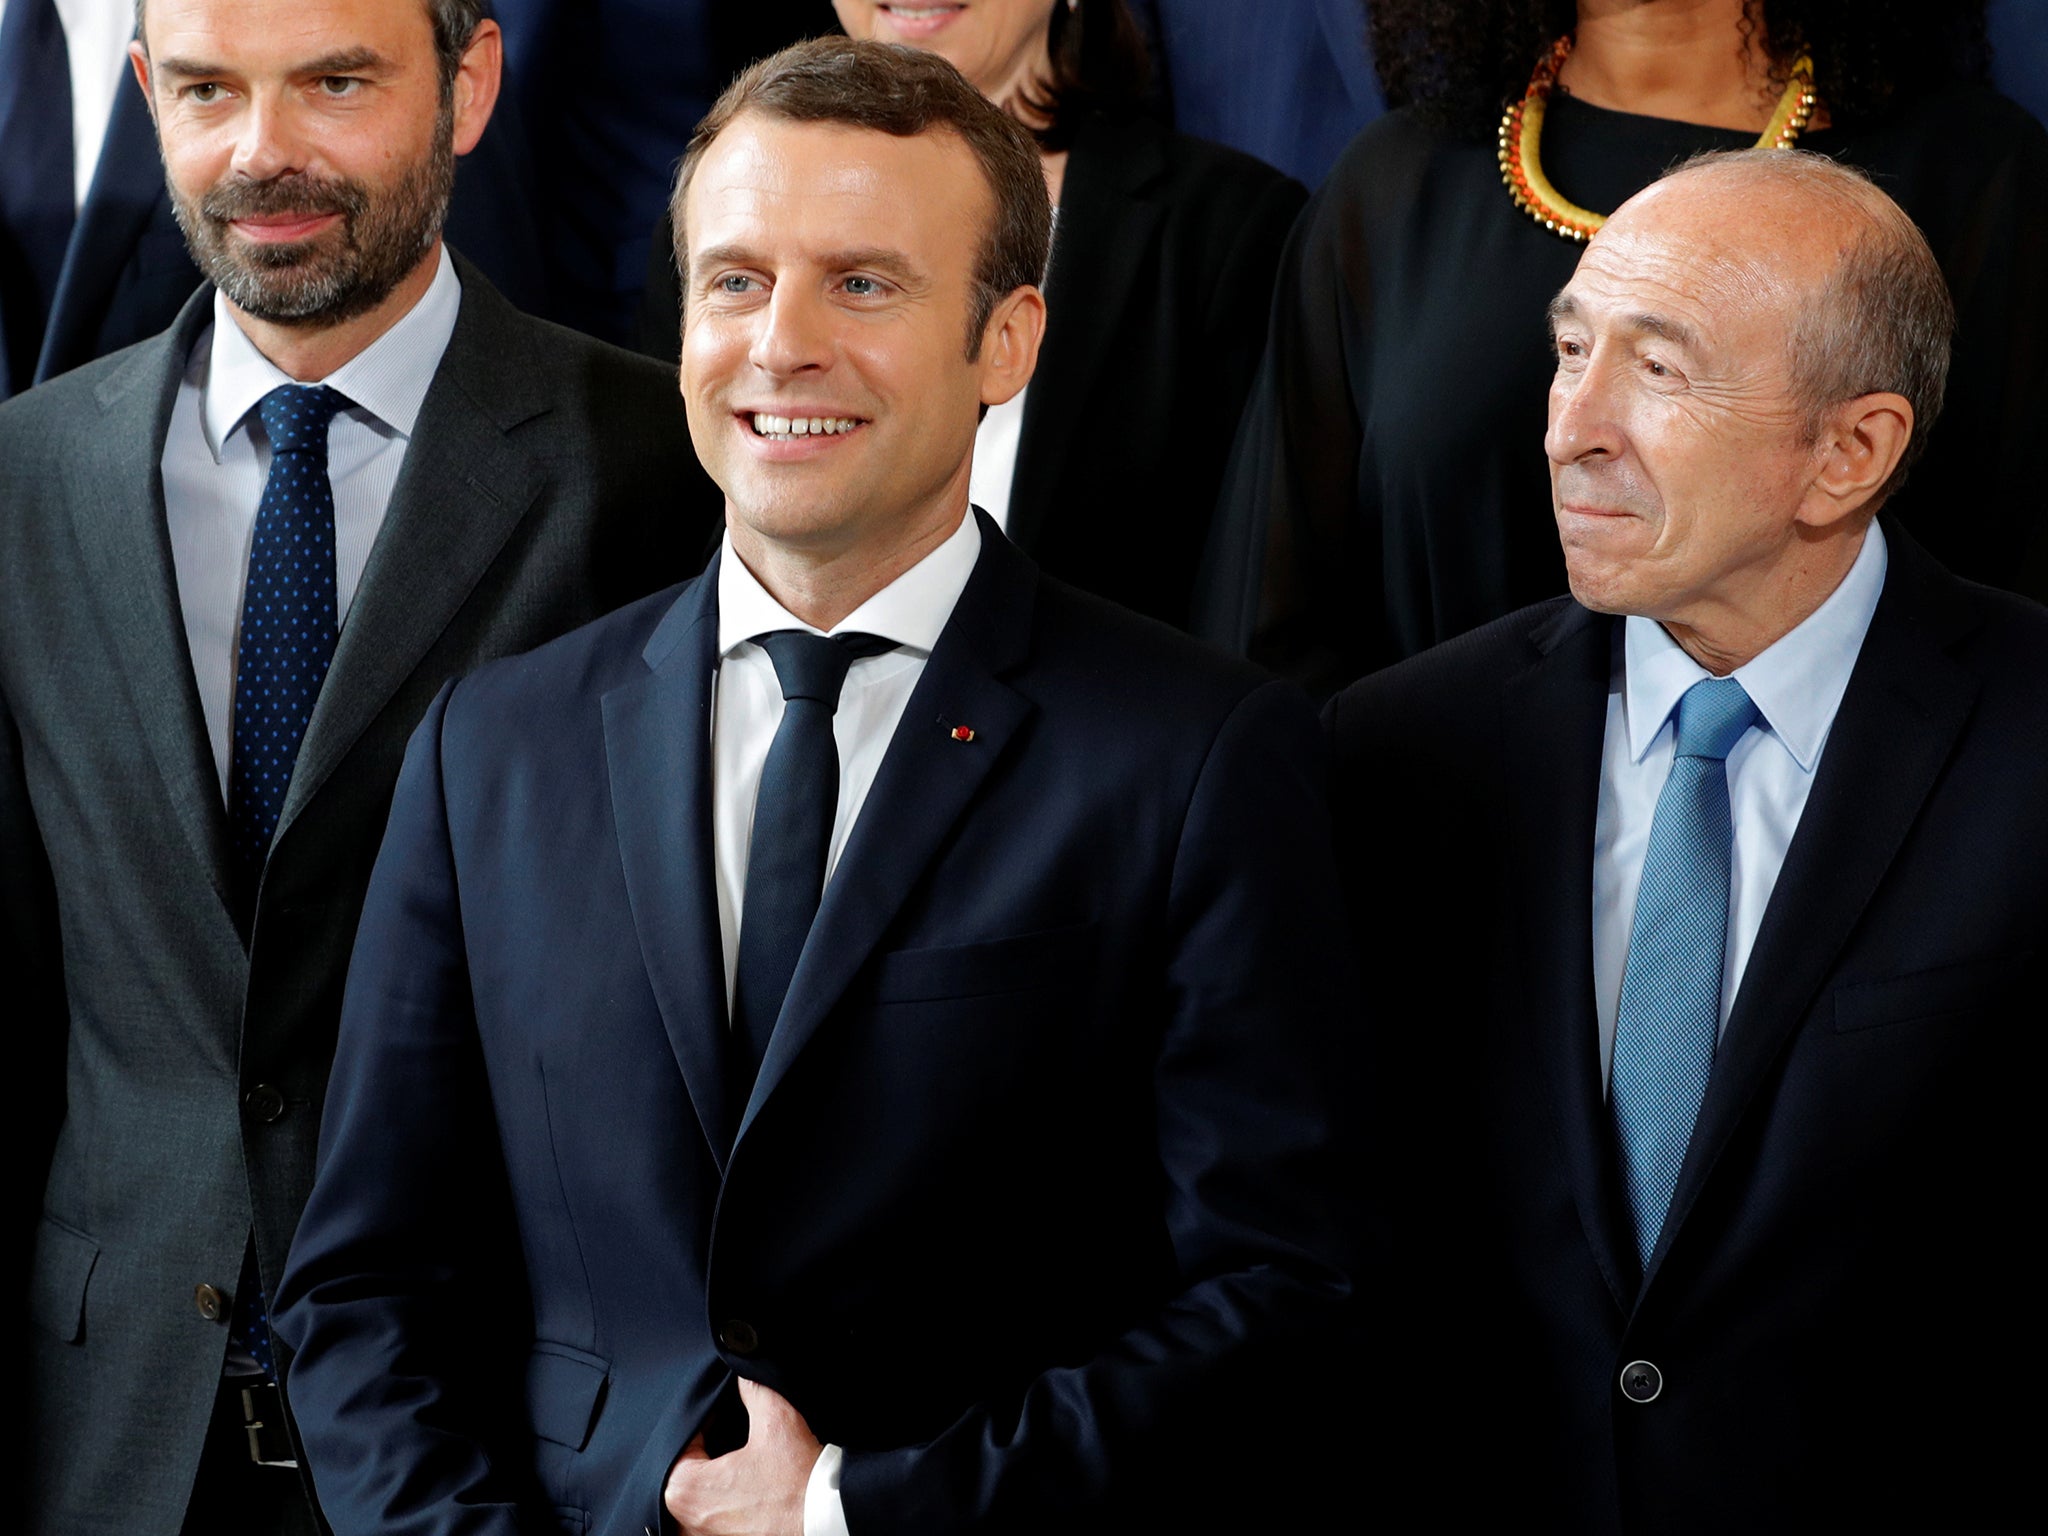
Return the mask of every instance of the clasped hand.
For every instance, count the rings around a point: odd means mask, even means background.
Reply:
[[[822,1447],[804,1419],[787,1399],[765,1385],[741,1379],[737,1385],[749,1419],[748,1439],[742,1447],[716,1458],[707,1453],[701,1433],[690,1441],[671,1468],[664,1488],[664,1504],[685,1536],[804,1536],[803,1504],[808,1481]]]

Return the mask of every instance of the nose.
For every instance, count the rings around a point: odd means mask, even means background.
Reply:
[[[749,360],[758,368],[776,378],[789,378],[804,372],[829,368],[832,357],[829,307],[821,296],[797,283],[777,283],[766,305],[759,311],[760,321],[749,349]]]
[[[244,112],[231,163],[231,171],[252,181],[265,181],[307,168],[311,149],[298,131],[289,102],[275,95],[256,93]]]
[[[1620,456],[1624,438],[1617,417],[1613,370],[1596,357],[1585,367],[1572,373],[1560,368],[1551,384],[1545,445],[1548,458],[1559,466]]]

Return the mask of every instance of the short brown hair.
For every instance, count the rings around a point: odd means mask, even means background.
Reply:
[[[453,82],[478,25],[485,19],[485,0],[424,0],[434,33],[441,91],[444,101],[452,100]],[[147,51],[146,35],[143,29],[146,0],[135,0],[135,31]]]
[[[799,43],[751,65],[732,82],[698,125],[680,163],[670,209],[679,264],[685,274],[683,316],[687,327],[688,253],[684,205],[695,169],[718,136],[744,113],[755,112],[784,121],[843,125],[909,138],[933,132],[953,132],[972,150],[993,195],[994,210],[977,255],[967,347],[969,358],[979,355],[982,333],[996,305],[1016,289],[1041,283],[1049,253],[1052,214],[1039,154],[1029,132],[984,97],[947,60],[927,51],[842,37],[825,37]]]
[[[1713,173],[1793,186],[1806,203],[1841,220],[1846,236],[1840,256],[1797,316],[1788,339],[1792,385],[1809,440],[1817,440],[1829,412],[1846,401],[1879,392],[1901,395],[1913,408],[1913,427],[1901,460],[1868,504],[1874,509],[1897,492],[1922,451],[1942,407],[1956,317],[1953,302],[1937,259],[1912,218],[1862,171],[1821,154],[1801,150],[1751,149],[1704,153],[1685,162],[1667,175]]]

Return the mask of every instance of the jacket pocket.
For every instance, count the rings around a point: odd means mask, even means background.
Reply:
[[[566,1345],[543,1341],[533,1347],[526,1374],[526,1397],[530,1421],[536,1436],[580,1452],[586,1445],[601,1409],[609,1368],[607,1360]]]
[[[1835,1032],[1853,1033],[1894,1025],[1981,1012],[2001,1006],[2035,959],[2034,952],[2017,955],[1989,957],[1940,966],[1885,979],[1839,985],[1833,995]]]
[[[30,1295],[31,1320],[62,1342],[76,1344],[83,1342],[85,1327],[85,1300],[90,1278],[100,1251],[96,1241],[45,1213],[40,1220],[33,1262]]]
[[[874,1003],[887,1003],[980,997],[1071,983],[1092,968],[1100,932],[1095,924],[1084,924],[965,945],[893,951],[876,957],[867,998]]]

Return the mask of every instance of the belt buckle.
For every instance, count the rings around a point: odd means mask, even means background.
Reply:
[[[296,1469],[298,1464],[286,1425],[281,1389],[275,1382],[261,1381],[241,1388],[239,1394],[250,1457],[255,1465]]]

